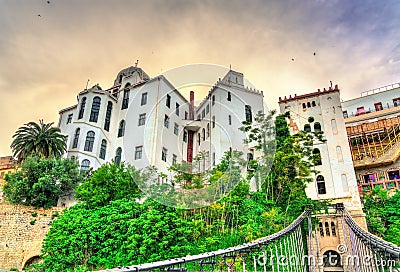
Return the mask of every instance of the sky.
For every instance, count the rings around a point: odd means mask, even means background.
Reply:
[[[76,104],[76,95],[85,88],[88,79],[89,87],[97,83],[105,89],[111,86],[118,72],[139,60],[139,66],[152,77],[179,66],[197,63],[204,63],[228,67],[240,72],[258,89],[263,90],[269,109],[277,108],[279,96],[310,93],[329,86],[331,81],[339,86],[343,100],[359,96],[361,92],[394,83],[400,82],[400,1],[340,0],[282,0],[278,1],[254,0],[215,0],[203,1],[181,0],[48,0],[0,0],[0,156],[12,155],[10,146],[14,132],[25,123],[42,119],[47,123],[51,122],[58,123],[59,110]]]

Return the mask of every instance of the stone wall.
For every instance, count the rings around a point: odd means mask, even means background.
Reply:
[[[60,207],[55,207],[51,209],[36,209],[32,207],[28,207],[19,205],[13,205],[2,203],[0,206],[0,270],[5,269],[16,268],[21,269],[31,262],[37,260],[40,254],[43,240],[49,229],[51,221],[56,218],[54,217],[64,209]]]

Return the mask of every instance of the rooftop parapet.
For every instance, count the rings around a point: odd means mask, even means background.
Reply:
[[[279,103],[286,103],[288,102],[306,98],[312,97],[320,95],[339,91],[338,85],[335,85],[335,88],[329,87],[329,89],[324,88],[322,92],[319,88],[317,92],[314,92],[312,93],[301,95],[294,94],[293,98],[291,94],[289,97],[284,96],[284,98],[280,97],[279,98]]]

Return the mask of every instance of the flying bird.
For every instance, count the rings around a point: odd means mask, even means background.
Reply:
[[[39,14],[36,16],[41,17],[41,15]]]
[[[294,61],[296,59],[293,58],[290,60]]]
[[[316,52],[315,51],[313,55],[316,56]]]
[[[50,1],[47,1],[47,4],[50,4]]]

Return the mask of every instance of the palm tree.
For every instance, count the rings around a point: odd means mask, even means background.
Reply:
[[[44,124],[43,120],[40,120],[39,124],[34,122],[30,122],[19,128],[13,136],[14,140],[12,142],[11,147],[13,151],[15,158],[16,156],[20,162],[30,155],[37,154],[46,157],[54,156],[55,157],[61,156],[66,150],[66,137],[60,133],[60,129],[56,127],[52,127],[53,123]]]

